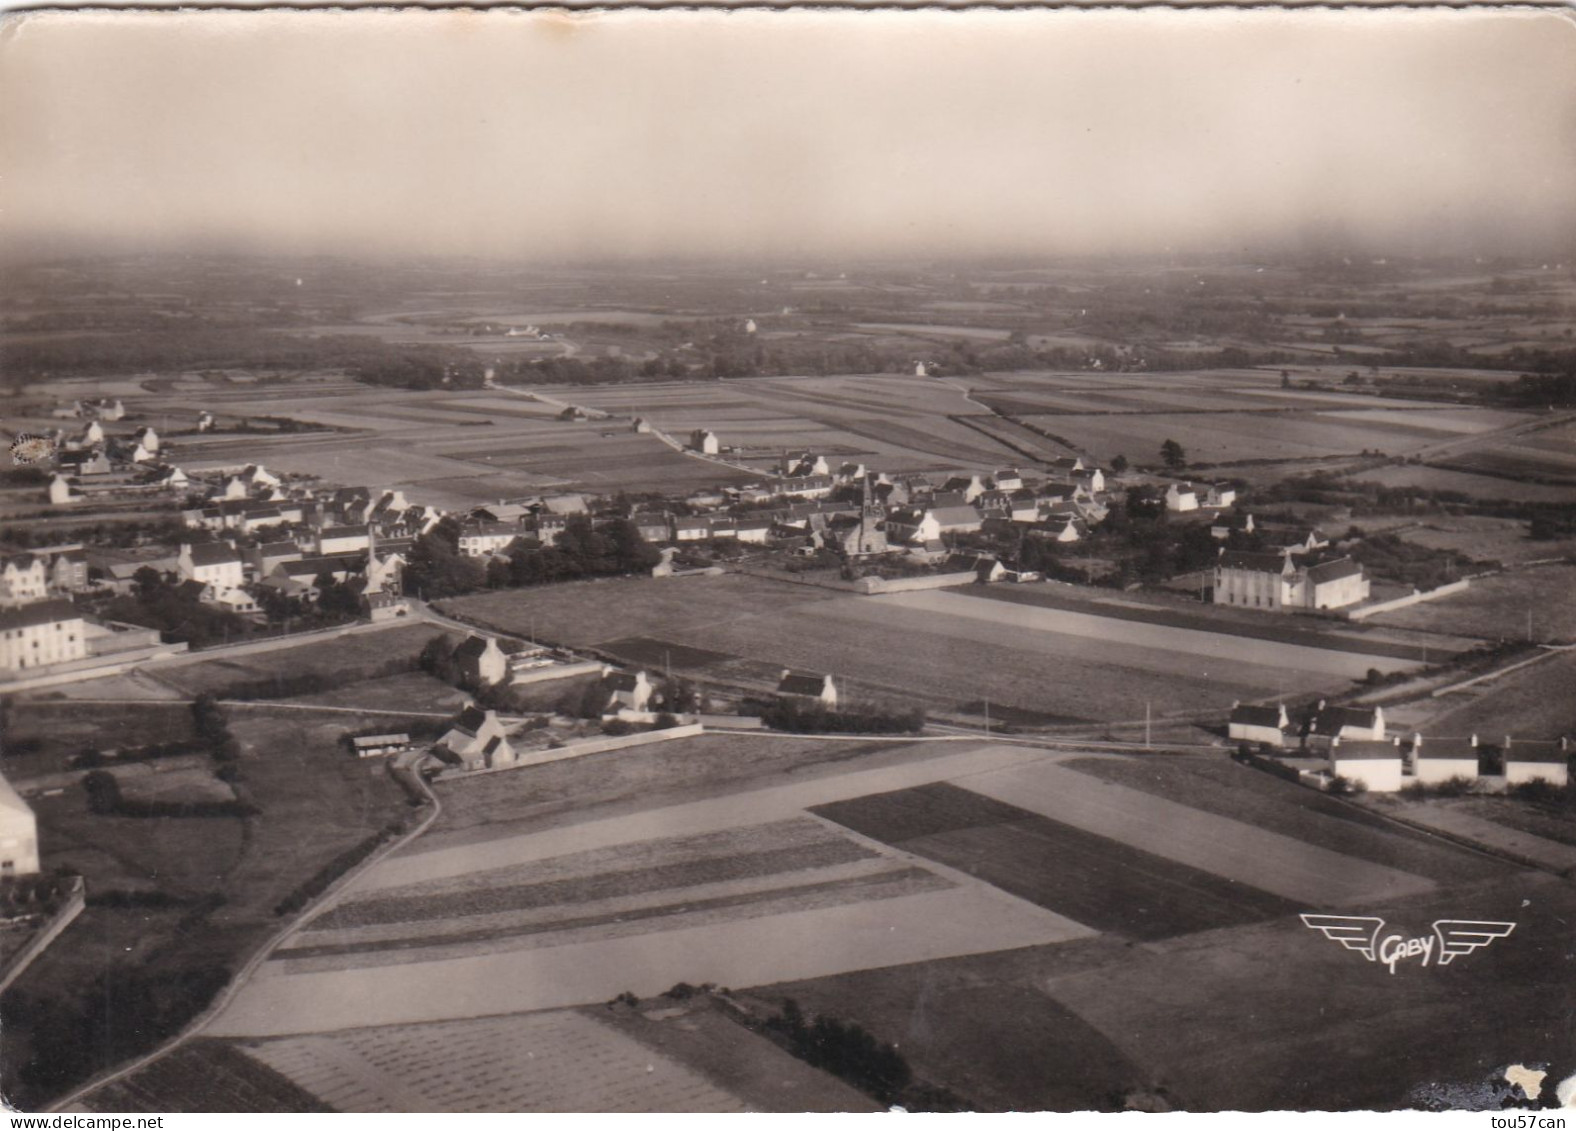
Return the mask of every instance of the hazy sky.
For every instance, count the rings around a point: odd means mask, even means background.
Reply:
[[[1482,250],[1547,241],[1567,253],[1576,243],[1576,20],[1561,14],[1318,12],[701,13],[548,14],[291,12],[41,14],[8,21],[0,45],[0,237],[13,247],[54,240],[177,245],[214,239],[279,250],[426,252],[514,256],[963,254],[1224,249],[1332,235],[1395,251]]]

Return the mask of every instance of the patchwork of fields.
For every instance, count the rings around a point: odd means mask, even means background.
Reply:
[[[228,1038],[307,1094],[344,1110],[398,1109],[429,1070],[411,1058],[436,1039],[475,1050],[475,1072],[429,1093],[440,1110],[558,1110],[584,1102],[587,1087],[612,1087],[600,1110],[645,1110],[647,1103],[733,1111],[742,1098],[678,1064],[652,1059],[664,1078],[624,1091],[603,1079],[628,1053],[627,1028],[564,1008],[601,1003],[626,990],[648,997],[680,981],[724,984],[770,1002],[789,995],[899,1041],[916,1067],[990,1105],[1033,1056],[989,1060],[950,1039],[952,1014],[992,1000],[991,1030],[1052,1055],[1028,1089],[1068,1108],[1106,1102],[1082,1089],[1168,1082],[1187,1101],[1207,1105],[1225,1093],[1224,1058],[1255,1038],[1266,1065],[1313,1052],[1345,1063],[1361,1051],[1339,1048],[1331,1034],[1384,1012],[1386,1031],[1399,1040],[1464,1009],[1461,993],[1493,992],[1506,977],[1488,957],[1450,971],[1454,992],[1425,977],[1395,978],[1305,930],[1297,912],[1338,909],[1411,921],[1452,900],[1457,914],[1484,914],[1520,897],[1537,879],[1241,766],[1207,759],[1070,758],[1029,749],[930,742],[908,746],[906,757],[853,760],[801,780],[743,783],[719,796],[585,819],[537,832],[502,823],[489,837],[395,854],[287,940],[206,1032]],[[1079,1084],[1059,1057],[1072,1036],[1116,1054]],[[1333,993],[1370,999],[1336,1023],[1305,1007],[1329,977],[1344,981]],[[927,1022],[901,1019],[918,978],[939,989]],[[1246,1091],[1244,1105],[1299,1092],[1272,1078]],[[1262,978],[1272,1000],[1297,999],[1294,1013],[1243,992],[1249,973]],[[1360,1072],[1355,1086],[1372,1102],[1400,1100]],[[1205,986],[1239,1004],[1204,1008]],[[1462,1063],[1459,1040],[1440,1051],[1441,1062]],[[953,995],[951,970],[966,976],[973,990]],[[1173,1014],[1185,1000],[1193,1011],[1184,1026]]]

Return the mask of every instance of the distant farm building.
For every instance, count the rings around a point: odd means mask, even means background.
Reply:
[[[838,691],[832,675],[798,672],[783,668],[777,689],[777,695],[803,701],[814,701],[829,709],[835,709],[838,702]]]
[[[472,704],[467,706],[435,746],[434,753],[442,760],[456,762],[466,770],[491,769],[514,765],[518,759],[506,736],[504,728],[495,711],[481,709]]]
[[[703,429],[697,429],[691,433],[688,446],[691,450],[708,455],[714,455],[719,453],[720,445],[717,437],[713,432]]]
[[[1283,745],[1290,723],[1284,704],[1273,707],[1246,705],[1238,703],[1233,706],[1228,725],[1228,736],[1234,741],[1261,743],[1277,747]]]
[[[496,638],[471,635],[455,649],[453,656],[456,665],[466,680],[478,687],[489,686],[503,682],[509,671],[507,657],[500,648]]]
[[[363,758],[400,753],[412,748],[411,736],[404,732],[356,737],[352,739],[352,747],[358,757]]]
[[[1403,785],[1403,759],[1398,739],[1383,741],[1337,738],[1332,743],[1329,754],[1331,775],[1343,778],[1372,792],[1396,792]]]

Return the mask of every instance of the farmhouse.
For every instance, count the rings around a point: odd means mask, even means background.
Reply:
[[[1008,492],[1013,492],[1023,489],[1024,485],[1021,474],[1017,468],[996,469],[992,478],[995,489]]]
[[[471,635],[454,650],[453,657],[456,665],[466,680],[476,686],[490,686],[502,682],[508,673],[507,658],[500,648],[495,637]]]
[[[0,610],[0,669],[15,670],[40,667],[84,658],[86,654],[84,619],[71,602],[63,599],[34,601],[18,607]]]
[[[413,747],[408,733],[390,733],[356,737],[352,739],[352,747],[357,757],[364,758],[404,752]]]
[[[1413,764],[1416,781],[1423,784],[1436,784],[1456,778],[1474,779],[1479,775],[1480,756],[1478,736],[1474,734],[1467,738],[1424,738],[1418,734],[1413,740]]]
[[[1525,784],[1534,781],[1543,781],[1551,785],[1562,787],[1567,786],[1570,746],[1568,739],[1548,740],[1520,739],[1507,736],[1502,747],[1504,763],[1504,776],[1507,785]]]
[[[1395,792],[1401,788],[1403,775],[1403,762],[1398,739],[1387,741],[1336,738],[1332,743],[1329,754],[1331,774],[1359,784],[1370,792]]]
[[[26,802],[4,778],[0,776],[0,878],[33,874],[40,871],[36,818]]]
[[[838,692],[832,676],[828,674],[814,674],[783,669],[776,692],[781,696],[802,700],[814,700],[829,709],[835,709],[838,702]]]
[[[1165,493],[1164,499],[1166,510],[1174,512],[1187,512],[1194,511],[1199,508],[1200,502],[1196,488],[1191,484],[1183,484],[1171,483]]]
[[[637,712],[646,711],[654,690],[645,671],[625,672],[605,667],[601,685],[610,696],[610,708],[614,710],[625,709]]]
[[[713,432],[703,429],[696,429],[691,434],[688,445],[691,450],[708,455],[717,455],[720,450],[720,445],[717,437]]]
[[[1278,747],[1283,745],[1290,723],[1284,704],[1273,707],[1245,705],[1238,702],[1233,704],[1228,726],[1228,737],[1235,741],[1262,743]]]
[[[81,490],[75,486],[74,482],[57,473],[52,476],[47,489],[48,499],[51,505],[66,505],[81,501],[84,496]]]
[[[643,539],[651,543],[670,541],[670,520],[666,514],[636,514],[629,519]]]
[[[475,704],[468,704],[434,748],[435,754],[447,761],[456,761],[466,770],[489,769],[514,765],[518,759],[506,736],[504,728],[495,711],[479,709]],[[444,758],[444,751],[451,757]]]
[[[1305,723],[1305,737],[1314,740],[1333,742],[1337,740],[1361,740],[1379,742],[1386,741],[1386,727],[1383,706],[1365,707],[1328,706],[1321,699]]]

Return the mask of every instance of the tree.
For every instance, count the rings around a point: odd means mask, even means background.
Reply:
[[[1181,445],[1173,439],[1167,439],[1161,446],[1160,453],[1165,466],[1170,469],[1175,470],[1185,467],[1186,461],[1185,452]]]
[[[1109,463],[1114,474],[1120,475],[1125,472],[1129,466],[1129,460],[1122,454],[1116,454]]]
[[[1290,388],[1292,383],[1291,378],[1291,373],[1284,369],[1280,371],[1280,384],[1282,388]]]

